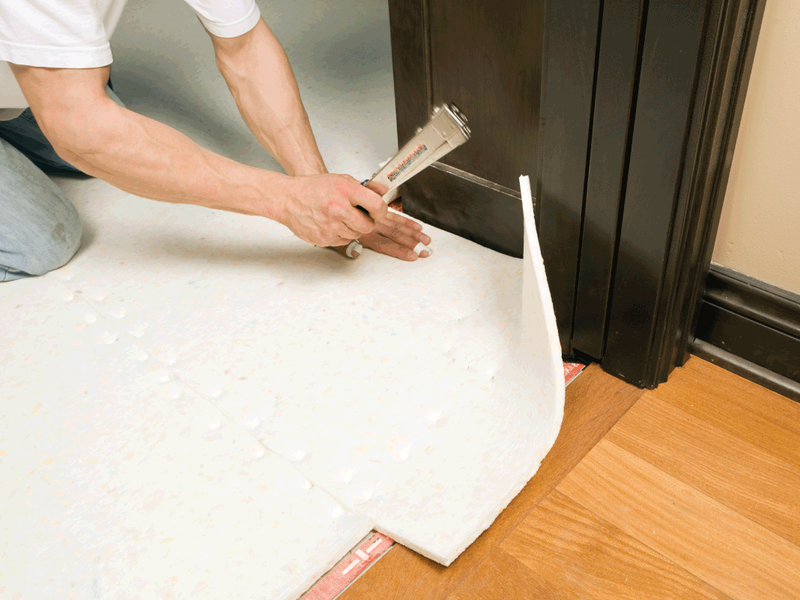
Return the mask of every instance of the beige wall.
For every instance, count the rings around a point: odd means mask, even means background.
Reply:
[[[767,0],[765,13],[746,99],[744,111],[713,256],[713,262],[800,295],[800,46],[798,35],[800,31],[800,0]]]

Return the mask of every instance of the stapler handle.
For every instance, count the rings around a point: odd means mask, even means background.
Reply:
[[[388,161],[380,169],[370,180],[362,182],[362,186],[372,182],[387,190],[382,196],[387,205],[396,197],[395,190],[402,184],[468,140],[471,136],[466,117],[454,104],[443,104],[435,107],[428,123],[423,127]],[[349,258],[356,258],[355,253],[361,253],[363,248],[357,239],[349,244],[335,249]]]

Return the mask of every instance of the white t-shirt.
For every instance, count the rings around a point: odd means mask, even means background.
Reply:
[[[0,0],[0,118],[8,118],[9,112],[2,109],[20,109],[28,106],[7,63],[54,68],[89,68],[106,66],[113,61],[109,42],[127,0]],[[193,8],[208,31],[219,37],[235,37],[248,32],[258,23],[261,14],[254,0],[184,0]]]

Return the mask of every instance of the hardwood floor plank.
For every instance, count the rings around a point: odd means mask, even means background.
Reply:
[[[560,600],[565,597],[560,589],[538,576],[528,567],[504,551],[498,548],[493,551],[458,587],[454,592],[447,596],[447,600]]]
[[[634,600],[652,600],[670,598],[689,600],[711,599],[724,600],[728,597],[640,542],[555,490],[544,500],[502,544],[501,548],[530,569],[529,579],[539,582],[547,582],[549,588],[555,588],[559,599]],[[498,596],[477,596],[489,598]]]
[[[800,546],[800,462],[793,464],[764,451],[759,447],[686,412],[675,405],[661,400],[653,394],[646,393],[627,413],[605,438],[683,482],[688,484],[795,544]],[[793,443],[800,449],[800,436]]]
[[[602,440],[557,487],[560,492],[719,590],[737,600],[795,600],[800,597],[800,548],[690,486],[679,481],[640,458],[606,440]]]
[[[395,547],[391,553],[376,563],[341,596],[341,600],[420,600],[442,600],[491,555],[495,548],[615,424],[644,392],[603,372],[597,365],[590,365],[566,390],[565,415],[559,438],[534,477],[488,529],[457,559],[446,569],[402,547]]]
[[[800,435],[800,404],[764,388],[697,357],[691,357],[684,367],[676,369],[667,383],[650,392],[661,399],[672,403],[690,413],[734,434],[774,455],[794,464],[800,464],[800,448],[796,442]]]

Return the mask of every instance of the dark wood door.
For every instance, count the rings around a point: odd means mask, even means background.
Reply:
[[[432,107],[443,102],[453,102],[468,116],[473,136],[469,142],[451,153],[433,168],[414,178],[403,192],[405,210],[431,223],[499,251],[516,256],[522,255],[522,218],[518,180],[520,174],[536,175],[536,153],[539,114],[544,0],[522,2],[389,0],[399,143],[404,144],[426,120]]]
[[[708,266],[765,0],[452,0],[389,0],[399,143],[405,143],[438,102],[455,102],[469,118],[474,138],[405,186],[402,192],[406,212],[493,249],[518,257],[522,252],[522,220],[517,180],[521,173],[536,177],[535,216],[564,355],[582,355],[599,361],[605,370],[640,386],[655,387],[677,365],[685,362]]]

